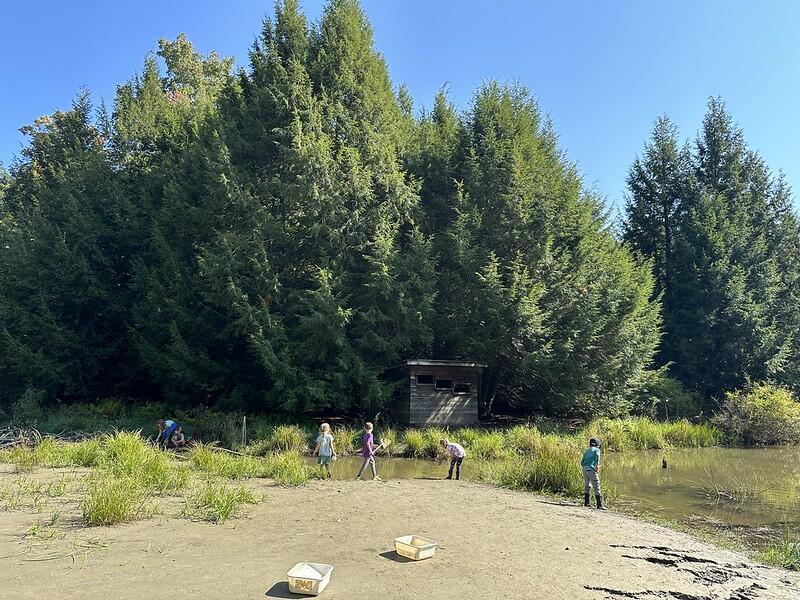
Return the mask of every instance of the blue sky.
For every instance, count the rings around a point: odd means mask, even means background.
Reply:
[[[800,0],[612,1],[362,0],[373,25],[377,48],[384,54],[395,83],[406,82],[419,105],[429,106],[436,91],[446,83],[454,103],[466,107],[475,88],[484,80],[517,81],[529,87],[552,118],[568,156],[579,164],[586,183],[617,205],[623,198],[627,169],[648,136],[655,117],[666,112],[680,126],[683,137],[694,138],[710,95],[722,95],[753,148],[759,150],[774,170],[782,169],[800,195],[800,94]],[[263,17],[272,11],[272,1],[240,0],[139,0],[135,3],[88,0],[30,0],[5,4],[0,27],[0,163],[10,165],[23,140],[17,129],[39,116],[66,107],[82,85],[111,104],[115,86],[135,74],[160,37],[173,38],[182,31],[204,53],[213,49],[243,64]],[[323,1],[307,0],[301,2],[310,20],[318,19]]]

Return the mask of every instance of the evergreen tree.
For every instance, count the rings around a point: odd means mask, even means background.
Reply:
[[[100,132],[92,121],[89,95],[84,92],[77,97],[70,111],[54,113],[21,130],[30,138],[3,194],[0,221],[0,362],[3,366],[3,393],[10,401],[27,386],[39,387],[54,397],[79,398],[87,402],[116,393],[126,374],[114,367],[128,359],[124,321],[130,304],[126,291],[129,270],[130,248],[118,233],[125,225],[126,205],[117,187],[115,172]]]

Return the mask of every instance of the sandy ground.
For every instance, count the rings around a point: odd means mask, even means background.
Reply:
[[[384,482],[313,482],[301,489],[274,488],[266,482],[250,483],[265,492],[265,502],[249,508],[247,516],[218,526],[179,518],[177,503],[163,505],[163,514],[144,521],[108,528],[81,528],[75,498],[54,498],[43,506],[0,512],[0,598],[18,600],[168,599],[223,600],[300,597],[288,593],[285,571],[301,560],[334,564],[333,580],[321,597],[333,599],[377,598],[392,599],[587,599],[618,598],[696,600],[800,599],[800,578],[796,574],[756,565],[742,556],[704,544],[687,535],[614,513],[603,512],[473,483],[425,480],[405,480]],[[441,543],[434,558],[416,563],[404,560],[393,553],[393,537],[417,532]],[[31,524],[46,522],[56,510],[65,522],[55,533],[30,535]],[[0,486],[8,486],[17,476],[0,471]],[[51,471],[32,478],[58,477]]]

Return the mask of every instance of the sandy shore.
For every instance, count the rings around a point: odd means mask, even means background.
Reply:
[[[163,504],[161,516],[111,528],[81,528],[75,498],[55,498],[43,507],[0,512],[0,597],[18,600],[166,599],[223,600],[300,597],[288,593],[285,572],[301,559],[334,564],[333,581],[321,597],[346,600],[367,597],[404,600],[445,599],[587,599],[618,598],[698,600],[800,599],[798,575],[757,565],[742,556],[704,544],[687,535],[614,513],[597,511],[474,483],[425,480],[405,480],[384,482],[312,482],[302,489],[274,488],[266,482],[249,482],[266,494],[265,502],[249,508],[247,516],[218,526],[179,518],[177,502]],[[416,532],[441,542],[435,558],[417,563],[400,559],[393,553],[392,538]],[[30,533],[32,524],[45,522],[57,511],[63,523],[57,534]],[[7,486],[18,476],[0,472],[0,486]]]

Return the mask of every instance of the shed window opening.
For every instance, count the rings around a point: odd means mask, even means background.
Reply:
[[[431,374],[417,374],[416,381],[418,385],[434,385],[434,376]]]
[[[452,390],[454,383],[452,379],[436,379],[435,384],[435,390]]]
[[[469,395],[471,392],[471,383],[463,382],[458,382],[453,386],[453,390],[455,394],[460,394]]]

